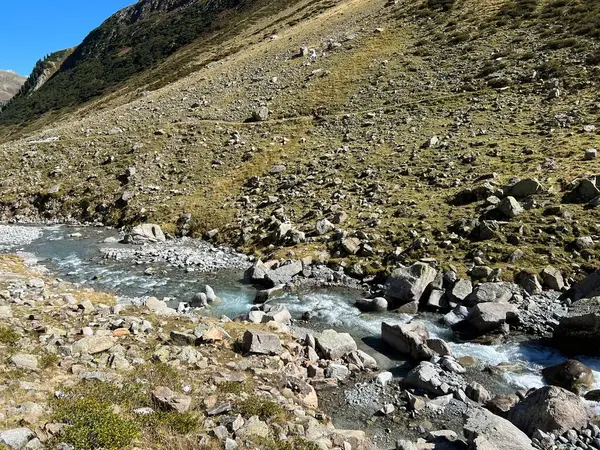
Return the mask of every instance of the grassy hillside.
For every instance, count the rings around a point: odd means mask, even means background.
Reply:
[[[272,4],[230,23],[225,33],[210,33],[169,56],[164,62],[131,77],[126,85],[89,102],[56,123],[31,125],[19,139],[4,132],[5,143],[0,149],[4,171],[16,181],[0,187],[4,216],[69,217],[118,225],[147,220],[159,222],[174,233],[182,213],[192,214],[192,231],[198,235],[217,229],[217,239],[256,254],[280,257],[324,254],[349,272],[365,276],[420,259],[465,271],[475,263],[501,269],[507,279],[522,269],[537,270],[551,263],[569,274],[600,265],[598,245],[583,247],[577,238],[600,240],[597,203],[565,194],[576,190],[577,183],[600,173],[600,159],[585,160],[585,150],[599,147],[599,4],[595,2],[432,0],[393,4],[380,0],[317,1],[305,0],[278,9]],[[517,217],[498,217],[494,206],[518,179],[536,178],[542,186],[535,194],[517,198],[523,210]],[[259,105],[269,107],[268,121],[248,122]],[[325,217],[338,229],[320,235],[315,227]],[[349,237],[359,241],[356,255]]]

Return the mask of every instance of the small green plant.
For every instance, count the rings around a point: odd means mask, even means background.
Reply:
[[[51,353],[46,353],[40,357],[39,364],[42,369],[46,369],[58,365],[60,361],[60,359],[57,354]]]
[[[237,410],[242,416],[246,417],[257,416],[262,420],[267,420],[282,414],[284,412],[281,406],[273,401],[257,398],[250,398],[238,404]]]
[[[139,426],[134,422],[115,413],[109,403],[97,401],[96,399],[79,399],[74,401],[68,397],[58,402],[53,417],[53,421],[68,424],[60,434],[61,440],[72,445],[79,450],[109,449],[125,447],[140,436],[141,431]]]
[[[249,392],[250,388],[251,388],[248,383],[232,381],[228,381],[219,385],[217,389],[220,393],[228,394],[232,394],[239,395],[239,394]]]
[[[0,342],[1,344],[12,345],[17,343],[20,337],[15,331],[9,328],[4,326],[0,326]]]
[[[146,420],[144,427],[155,431],[158,429],[163,429],[170,434],[186,435],[199,430],[200,425],[200,421],[196,414],[190,412],[182,413],[171,411],[157,411],[152,414],[145,416]]]

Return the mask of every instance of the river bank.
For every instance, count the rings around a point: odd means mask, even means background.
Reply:
[[[465,396],[468,385],[482,386],[489,396],[509,396],[546,385],[541,370],[567,359],[543,342],[533,341],[525,334],[533,331],[526,323],[510,325],[510,333],[502,333],[486,343],[461,341],[454,336],[448,325],[439,322],[442,317],[438,311],[420,312],[417,316],[392,312],[362,312],[354,305],[366,292],[330,287],[315,287],[316,283],[293,282],[289,283],[296,286],[269,300],[266,306],[290,311],[292,331],[302,329],[297,338],[303,339],[307,329],[313,336],[328,328],[351,333],[359,348],[375,359],[382,373],[391,372],[391,383],[377,388],[372,375],[361,375],[352,371],[345,375],[325,376],[326,383],[316,382],[315,387],[323,408],[336,426],[343,428],[355,427],[365,430],[379,448],[393,448],[397,439],[428,439],[432,430],[441,428],[444,423],[458,436],[462,436],[463,416],[474,407],[473,400]],[[265,306],[255,305],[256,290],[250,285],[241,283],[245,270],[253,261],[232,251],[193,240],[171,241],[136,246],[116,244],[123,236],[116,231],[98,228],[53,226],[39,229],[24,227],[21,241],[14,227],[6,228],[4,236],[13,235],[14,248],[37,254],[45,265],[67,280],[86,286],[102,287],[116,293],[120,302],[143,307],[149,296],[164,298],[170,306],[189,305],[209,284],[221,299],[202,310],[187,309],[188,313],[231,318],[241,317],[251,321],[264,317]],[[450,391],[452,399],[435,400],[440,394],[407,386],[404,381],[416,364],[408,357],[381,340],[381,322],[395,325],[422,323],[430,339],[443,339],[454,362],[460,367],[455,391]],[[523,308],[526,298],[517,306],[520,314],[530,313],[530,323],[535,324],[537,316],[546,316],[545,310],[535,309],[532,305],[546,304],[566,309],[558,294],[545,291],[535,296],[527,295],[527,308]],[[591,368],[596,380],[600,379],[600,366],[595,358],[578,358]],[[418,396],[425,394],[426,408],[415,408],[410,392]],[[537,327],[530,336],[548,335],[548,329]],[[379,411],[391,404],[395,411],[384,414]],[[252,318],[247,314],[250,309],[257,310]],[[374,287],[372,296],[385,286]],[[443,360],[433,358],[437,367]],[[550,313],[545,319],[556,320]]]

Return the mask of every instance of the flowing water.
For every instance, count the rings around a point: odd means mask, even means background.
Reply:
[[[130,259],[119,260],[105,259],[99,249],[108,247],[121,248],[132,248],[128,245],[104,243],[105,239],[119,236],[118,231],[101,228],[48,226],[36,228],[40,234],[17,246],[12,245],[0,236],[0,249],[12,252],[19,251],[34,254],[40,263],[65,280],[114,293],[124,302],[149,296],[170,299],[175,305],[180,301],[190,301],[195,292],[201,292],[206,284],[210,285],[222,300],[201,313],[218,316],[225,315],[231,318],[246,312],[251,308],[256,291],[253,287],[242,283],[243,271],[230,269],[222,270],[215,273],[201,273],[189,268],[172,267],[165,263],[143,264]],[[390,313],[362,314],[351,305],[360,296],[359,292],[341,289],[318,289],[310,288],[288,293],[272,302],[284,304],[296,319],[309,310],[314,318],[310,326],[319,329],[331,327],[351,333],[362,349],[369,352],[387,369],[401,364],[399,360],[385,356],[379,339],[381,322],[404,323],[413,319],[409,316]],[[540,372],[542,368],[564,361],[566,358],[554,349],[526,342],[488,346],[472,343],[459,343],[454,341],[450,330],[438,324],[435,317],[426,315],[419,318],[427,327],[432,335],[448,340],[455,356],[472,356],[482,365],[494,366],[503,363],[516,364],[520,369],[504,374],[504,380],[507,391],[542,386],[543,382]],[[596,388],[600,388],[600,358],[583,358],[579,359],[593,370],[597,381]],[[155,272],[151,275],[144,274],[149,267]],[[194,242],[190,240],[187,245],[194,246]],[[17,230],[23,227],[12,227]]]

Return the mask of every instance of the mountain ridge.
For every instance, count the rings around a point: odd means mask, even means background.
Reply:
[[[26,79],[26,78],[11,70],[0,70],[0,105],[1,105],[10,100],[18,91]]]

